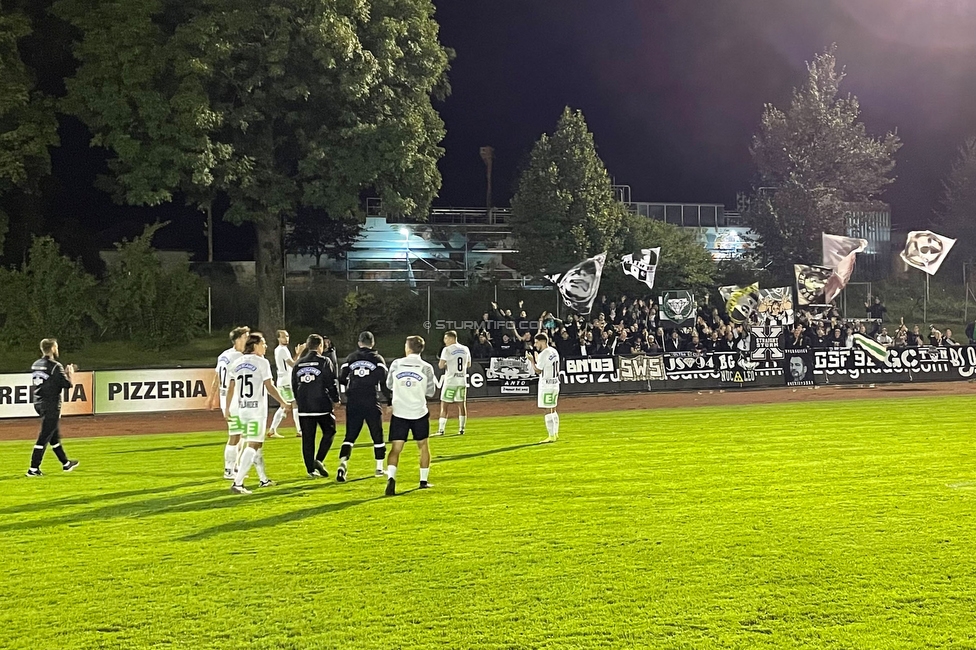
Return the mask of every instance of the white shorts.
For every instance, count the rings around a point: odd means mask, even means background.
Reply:
[[[294,402],[294,394],[290,383],[282,383],[275,385],[279,392],[286,402]]]
[[[544,409],[551,409],[556,408],[558,402],[559,390],[559,385],[546,385],[540,384],[538,392],[538,407]]]
[[[267,414],[262,416],[248,413],[231,419],[229,431],[231,435],[240,435],[245,443],[264,443],[267,429]]]
[[[445,382],[442,386],[440,396],[440,401],[448,403],[460,403],[466,401],[466,387],[464,383],[451,383]]]

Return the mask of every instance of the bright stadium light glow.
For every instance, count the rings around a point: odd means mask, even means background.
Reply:
[[[405,236],[403,237],[408,237],[410,233],[409,229],[405,228],[407,227],[401,227],[399,231],[401,235]]]

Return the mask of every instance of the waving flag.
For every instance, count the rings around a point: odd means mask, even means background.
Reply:
[[[660,254],[660,247],[649,249],[641,249],[642,258],[638,260],[634,260],[634,255],[630,254],[624,255],[621,259],[621,263],[624,273],[633,277],[639,281],[645,283],[649,289],[653,288],[656,272],[656,268],[659,262]]]
[[[583,315],[589,315],[594,301],[597,295],[607,254],[605,252],[585,260],[563,273],[544,276],[556,285],[566,306]]]
[[[856,254],[865,250],[868,245],[868,241],[864,239],[839,236],[822,233],[823,266],[830,268],[835,272],[829,279],[825,287],[825,300],[828,304],[846,287],[854,271]]]
[[[736,284],[719,288],[719,292],[726,302],[726,310],[731,321],[736,324],[748,322],[758,306],[759,283],[754,283],[746,287],[740,287]]]
[[[910,266],[932,275],[936,274],[942,263],[957,240],[939,235],[931,231],[913,231],[908,233],[905,248],[901,255],[901,259]]]
[[[794,269],[796,280],[798,305],[802,306],[813,305],[827,305],[825,298],[825,289],[828,281],[834,273],[832,269],[822,266],[795,264]]]
[[[875,359],[883,363],[887,364],[888,354],[888,347],[874,340],[859,333],[855,333],[853,336],[854,343],[862,348]]]

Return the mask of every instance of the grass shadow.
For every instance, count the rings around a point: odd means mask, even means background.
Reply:
[[[177,446],[159,447],[122,450],[108,452],[111,454],[131,454],[170,451],[177,451],[194,448],[222,446],[227,444],[225,440],[219,440],[210,442],[181,445]]]
[[[224,533],[238,533],[255,529],[271,527],[303,520],[320,515],[336,512],[352,507],[379,500],[385,498],[381,496],[371,498],[324,504],[316,507],[297,510],[279,514],[261,519],[229,522],[182,537],[179,541],[193,542],[203,540]],[[249,501],[252,497],[246,497]]]
[[[140,490],[133,490],[63,498],[40,502],[34,502],[0,509],[0,514],[19,514],[31,512],[37,512],[75,505],[84,505],[104,501],[123,499],[142,496],[155,493],[170,492],[190,487],[196,487],[210,481],[204,480],[196,481],[160,487],[147,488]]]
[[[437,462],[449,462],[476,458],[523,449],[539,446],[547,444],[546,442],[535,442],[522,444],[470,453],[447,456],[436,456],[432,459]]]
[[[121,518],[143,518],[163,514],[200,512],[235,507],[241,503],[241,496],[232,494],[229,490],[229,483],[224,483],[223,487],[210,489],[188,494],[183,494],[132,502],[109,505],[94,509],[37,520],[12,522],[8,524],[0,524],[0,532],[67,525]],[[250,502],[316,490],[337,485],[333,483],[304,481],[300,484],[294,485],[289,481],[274,488],[260,490],[247,498]],[[177,489],[173,487],[168,489],[148,490],[148,492]]]

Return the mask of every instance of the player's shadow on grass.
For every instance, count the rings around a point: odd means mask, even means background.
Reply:
[[[523,449],[544,445],[548,443],[542,442],[528,443],[500,448],[447,456],[436,456],[432,459],[437,462],[448,462],[476,458]]]
[[[182,537],[179,541],[194,542],[202,540],[225,533],[237,533],[262,528],[274,527],[279,525],[303,520],[320,515],[336,512],[349,508],[385,498],[380,496],[370,498],[323,504],[316,507],[297,510],[279,514],[261,519],[229,522]]]
[[[231,494],[227,488],[215,488],[188,494],[181,494],[152,499],[108,505],[90,510],[86,510],[38,520],[22,521],[0,524],[0,533],[7,531],[81,524],[91,522],[121,518],[142,518],[165,514],[190,513],[236,507],[242,505],[242,496]],[[304,481],[300,484],[261,490],[245,498],[249,502],[260,501],[270,498],[280,498],[287,495],[316,490],[337,485],[331,482],[320,482]],[[157,492],[167,490],[161,488],[144,492]]]
[[[178,490],[193,487],[198,487],[203,484],[213,481],[204,479],[185,483],[134,490],[85,495],[84,496],[70,497],[38,502],[33,502],[0,509],[0,514],[13,514],[51,510],[73,505],[85,505],[103,501],[116,500]]]
[[[213,447],[227,445],[226,440],[216,440],[211,442],[188,444],[173,446],[162,447],[142,448],[122,450],[113,451],[108,453],[115,454],[123,454],[146,453],[170,451],[178,451],[188,449],[204,447]]]

